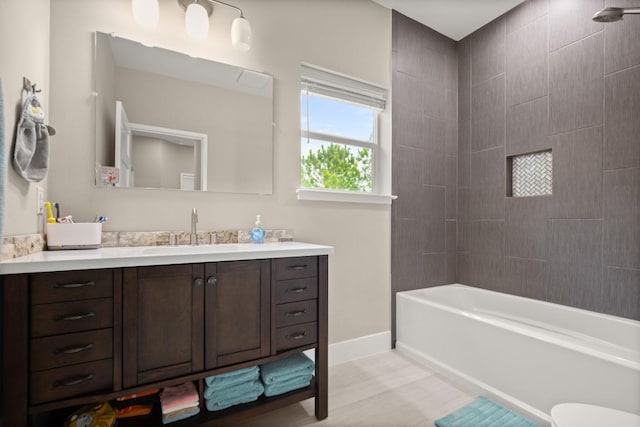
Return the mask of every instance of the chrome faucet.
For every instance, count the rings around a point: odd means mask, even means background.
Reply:
[[[191,224],[190,241],[190,245],[198,245],[197,234],[196,229],[196,225],[198,221],[198,217],[197,210],[196,208],[193,208],[191,214]]]

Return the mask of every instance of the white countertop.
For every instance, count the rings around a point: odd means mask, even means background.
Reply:
[[[334,247],[298,242],[283,242],[279,243],[251,244],[227,244],[188,246],[163,246],[125,247],[55,251],[45,251],[0,262],[0,274],[12,274],[106,268],[195,263],[307,256],[328,255],[334,252]]]

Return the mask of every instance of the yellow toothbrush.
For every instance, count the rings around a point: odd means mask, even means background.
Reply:
[[[48,201],[46,201],[45,204],[44,204],[48,214],[47,223],[56,223],[56,219],[53,216],[52,210],[51,207],[51,203]]]

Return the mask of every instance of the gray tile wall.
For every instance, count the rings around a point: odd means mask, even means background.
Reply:
[[[592,22],[591,15],[605,6],[640,7],[640,0],[530,0],[456,43],[399,14],[393,12],[393,192],[399,196],[392,208],[392,292],[457,282],[640,320],[640,81],[640,18],[630,16],[619,22],[605,25]],[[551,197],[506,198],[506,156],[552,148],[554,160],[554,183]]]
[[[640,318],[640,20],[629,16],[617,24],[595,24],[590,17],[604,6],[639,7],[640,0],[529,0],[458,43],[459,156],[458,161],[457,282],[636,319]],[[553,150],[554,172],[553,195],[527,198],[505,198],[505,156],[549,149]]]
[[[395,292],[456,282],[457,262],[456,252],[458,205],[458,76],[458,57],[455,42],[400,14],[393,12],[392,135],[393,141],[392,190],[398,197],[392,205],[392,318],[395,322]],[[395,335],[395,323],[392,329]]]

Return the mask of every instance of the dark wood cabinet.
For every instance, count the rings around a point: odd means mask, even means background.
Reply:
[[[80,405],[114,399],[118,396],[190,381],[196,382],[200,391],[207,376],[278,360],[301,351],[315,349],[316,373],[310,386],[281,396],[270,397],[215,413],[205,411],[180,425],[203,426],[224,425],[309,398],[315,398],[316,418],[327,418],[327,283],[328,257],[319,256],[162,265],[8,275],[0,276],[0,305],[2,309],[2,362],[1,425],[6,427],[52,425],[51,417]],[[163,425],[155,414],[144,419],[123,421],[124,426]]]
[[[205,319],[205,368],[210,369],[270,356],[270,262],[266,260],[254,260],[250,261],[238,261],[206,264],[206,281],[205,298],[206,302]]]
[[[123,305],[123,386],[130,387],[200,371],[203,369],[203,328],[204,298],[203,265],[176,265],[130,268],[124,269],[123,280],[124,284]]]

